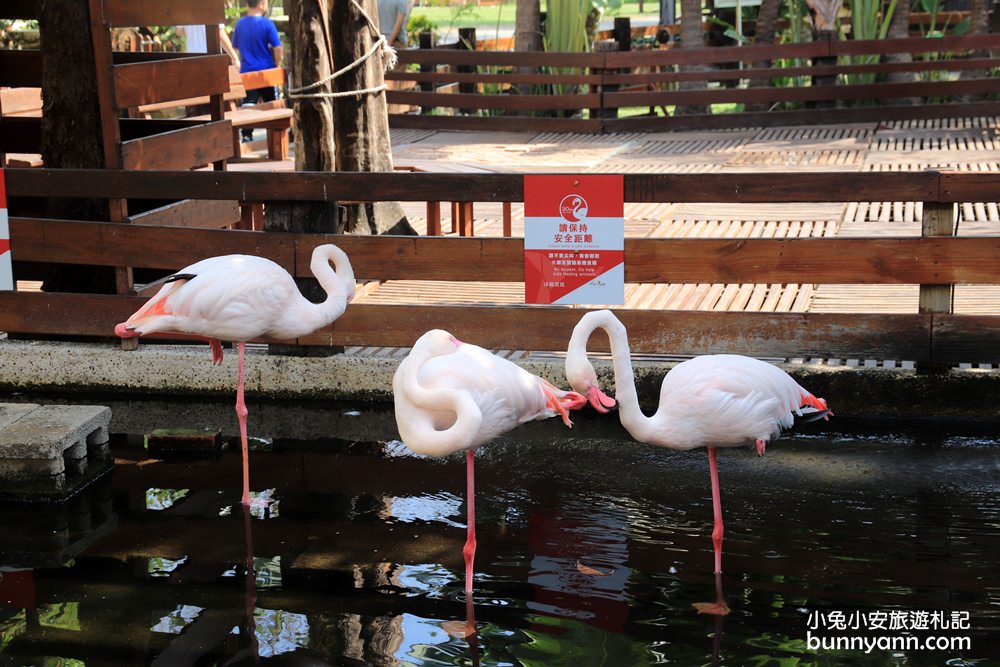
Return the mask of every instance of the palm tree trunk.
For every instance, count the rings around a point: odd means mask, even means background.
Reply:
[[[540,0],[517,0],[515,9],[516,13],[515,20],[515,51],[522,52],[539,52],[544,50],[543,35],[541,28]],[[523,66],[518,68],[518,73],[527,74],[538,74],[538,67]],[[535,87],[531,84],[523,84],[517,87],[522,94],[531,94]]]
[[[681,0],[681,48],[702,48],[704,44],[704,35],[702,21],[702,0]],[[686,115],[707,113],[708,109],[703,105],[677,105],[674,115]],[[681,82],[677,87],[682,91],[705,89],[705,82],[694,81],[688,82]],[[683,72],[691,72],[704,71],[705,67],[701,65],[682,65],[679,69]]]

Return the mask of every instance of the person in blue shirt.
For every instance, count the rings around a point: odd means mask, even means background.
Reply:
[[[267,0],[246,0],[247,14],[236,23],[232,40],[233,45],[239,53],[241,63],[240,73],[259,71],[280,66],[283,53],[282,46],[275,23],[266,16]],[[277,99],[274,86],[248,90],[242,104],[253,104]],[[242,129],[243,141],[252,140],[252,129]]]

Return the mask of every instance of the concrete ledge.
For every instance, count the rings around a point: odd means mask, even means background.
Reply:
[[[109,465],[108,452],[110,409],[102,406],[74,405],[0,404],[0,419],[5,420],[0,432],[0,481],[4,482],[1,495],[21,498],[40,497],[60,497],[73,492],[78,486],[76,482]]]
[[[124,352],[114,345],[0,340],[0,391],[100,393],[211,397],[233,400],[236,382],[236,355],[227,349],[223,365],[213,367],[208,346],[141,344],[137,351]],[[1000,371],[972,369],[926,374],[912,370],[800,364],[786,364],[781,367],[812,392],[828,400],[838,419],[858,417],[894,420],[950,419],[1000,421]],[[317,399],[391,403],[391,379],[401,358],[392,356],[348,354],[319,358],[270,356],[260,348],[248,350],[246,387],[248,396],[295,399]],[[638,361],[634,364],[638,393],[645,405],[657,404],[661,379],[674,363]],[[559,386],[566,386],[562,360],[528,358],[519,364]],[[594,362],[603,383],[609,388],[613,386],[610,361],[600,360]]]

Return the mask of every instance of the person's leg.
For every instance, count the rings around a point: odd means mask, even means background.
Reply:
[[[252,105],[264,100],[268,90],[268,88],[262,88],[258,89],[247,90],[246,95],[242,103],[244,106],[248,105]],[[243,142],[248,142],[252,141],[252,128],[245,128],[241,130],[241,135]]]

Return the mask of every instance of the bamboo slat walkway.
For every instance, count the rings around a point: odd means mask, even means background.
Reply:
[[[818,127],[795,127],[689,132],[592,135],[393,131],[394,157],[397,167],[434,171],[482,171],[620,173],[722,173],[803,170],[866,171],[944,169],[1000,172],[1000,117]],[[834,236],[920,235],[921,204],[917,202],[873,202],[864,204],[740,204],[629,204],[625,206],[626,236],[666,238],[732,238]],[[721,284],[677,285],[631,284],[626,287],[626,308],[807,312],[917,312],[917,285],[787,285]],[[517,304],[524,299],[520,283],[484,283],[446,284],[409,280],[386,282],[363,297],[366,302],[459,304],[478,303]],[[1000,234],[1000,213],[996,202],[969,202],[958,207],[958,235]],[[958,313],[996,313],[1000,307],[1000,286],[957,287],[954,306]],[[476,236],[501,234],[500,205],[476,204]],[[407,205],[407,213],[418,232],[426,229],[425,211],[418,205]],[[512,206],[513,235],[523,235],[523,206]]]

